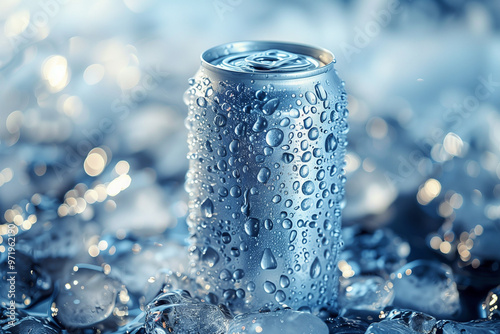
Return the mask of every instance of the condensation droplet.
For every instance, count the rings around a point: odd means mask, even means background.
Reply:
[[[299,110],[298,110],[294,108],[291,108],[289,112],[289,116],[293,118],[297,118],[301,115],[300,114]]]
[[[230,272],[228,271],[230,270],[224,269],[220,272],[219,277],[220,279],[225,281],[230,280],[231,276]]]
[[[263,285],[264,291],[269,294],[274,293],[276,291],[276,287],[275,284],[269,281],[265,281]]]
[[[302,186],[302,191],[304,195],[310,195],[314,192],[315,188],[314,184],[311,180],[304,182]]]
[[[317,85],[316,83],[315,90],[316,94],[321,101],[322,101],[326,100],[327,96],[327,93],[324,88],[319,82]]]
[[[285,229],[290,229],[292,227],[292,223],[290,219],[287,218],[282,221],[282,227]]]
[[[304,178],[308,176],[309,174],[309,167],[307,165],[303,165],[303,167],[302,165],[299,171],[299,175]]]
[[[280,124],[281,127],[285,127],[289,125],[290,123],[290,119],[286,117],[282,119],[279,124]]]
[[[207,198],[201,205],[201,209],[203,216],[208,218],[212,217],[214,209],[213,202],[209,199]]]
[[[249,218],[245,221],[244,225],[244,229],[246,233],[250,236],[255,237],[257,237],[259,232],[259,226],[260,222],[258,219],[254,218]]]
[[[237,153],[239,150],[239,144],[240,144],[239,140],[235,139],[233,140],[232,140],[229,146],[229,149],[231,153]]]
[[[272,115],[276,110],[279,104],[279,99],[275,98],[268,101],[263,105],[262,110],[264,114],[268,115]]]
[[[317,103],[317,99],[316,96],[313,92],[309,91],[308,90],[305,94],[305,97],[308,102],[313,105],[315,105]]]
[[[227,197],[229,193],[227,189],[228,188],[222,187],[220,188],[219,188],[218,192],[219,196],[223,197]]]
[[[225,126],[227,122],[227,118],[223,115],[221,114],[217,114],[214,119],[214,124],[219,127],[221,127]]]
[[[281,275],[280,278],[279,283],[282,288],[286,288],[290,285],[290,281],[288,277],[285,275]]]
[[[317,139],[319,135],[319,131],[317,127],[314,127],[310,129],[308,133],[308,138],[311,140],[315,140]]]
[[[282,157],[282,161],[286,163],[287,163],[287,164],[292,162],[294,158],[294,155],[290,153],[283,153]]]
[[[284,134],[282,130],[278,129],[275,128],[268,131],[266,135],[266,140],[267,144],[273,147],[280,145],[283,140],[284,136]]]
[[[275,295],[275,300],[279,303],[283,303],[286,299],[286,295],[282,290],[278,290]]]
[[[243,278],[245,273],[244,272],[242,269],[239,269],[235,270],[233,274],[233,278],[236,280],[242,279]]]
[[[325,149],[327,153],[334,151],[337,147],[337,138],[333,135],[335,134],[330,133],[327,137],[325,141]]]
[[[308,118],[304,119],[304,128],[307,129],[311,128],[313,124],[313,121],[311,117],[306,117]]]
[[[229,233],[228,232],[224,232],[223,234],[222,232],[222,239],[223,243],[227,244],[231,242],[231,237]]]
[[[205,98],[203,97],[199,97],[198,99],[197,97],[197,102],[198,106],[203,107],[205,107],[207,104],[207,102]]]
[[[236,198],[240,197],[242,193],[241,192],[241,188],[238,186],[233,186],[230,190],[230,195],[235,198]]]
[[[301,203],[301,209],[304,211],[306,211],[311,208],[313,204],[313,200],[310,198],[305,198]]]
[[[244,136],[246,133],[246,124],[242,123],[240,123],[235,127],[234,131],[237,136]]]
[[[268,230],[272,230],[273,226],[273,223],[271,219],[266,219],[264,222],[264,227]]]
[[[265,248],[263,253],[260,264],[262,269],[267,270],[276,269],[277,267],[277,263],[275,258],[272,252],[269,248]]]
[[[263,131],[267,126],[268,122],[267,121],[264,117],[260,116],[258,116],[252,128],[253,131],[258,133]]]
[[[246,287],[249,292],[251,292],[255,291],[256,286],[254,282],[249,282]]]
[[[314,279],[320,276],[321,272],[321,265],[319,260],[318,257],[316,257],[311,266],[310,271],[310,277]]]
[[[269,169],[266,167],[262,167],[259,171],[257,175],[257,180],[262,183],[266,183],[267,182],[269,178],[271,173]]]
[[[210,267],[212,267],[218,263],[219,259],[219,255],[216,250],[211,247],[206,247],[202,254],[201,259],[204,262]]]

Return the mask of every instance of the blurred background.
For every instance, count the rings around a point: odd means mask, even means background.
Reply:
[[[463,291],[486,290],[500,283],[498,242],[500,225],[500,1],[439,0],[273,1],[228,0],[182,1],[139,0],[2,0],[0,4],[0,236],[0,252],[6,254],[8,233],[17,235],[17,249],[42,266],[50,282],[66,274],[77,263],[90,263],[120,273],[130,292],[139,291],[146,301],[157,291],[145,289],[149,278],[165,268],[184,270],[178,256],[187,231],[184,221],[187,209],[183,183],[187,168],[184,93],[189,78],[198,70],[201,52],[213,46],[236,40],[278,40],[310,44],[331,50],[337,58],[336,66],[349,94],[350,128],[346,167],[348,179],[344,226],[362,226],[363,234],[387,227],[406,243],[400,254],[404,261],[420,258],[437,258],[451,266]],[[49,286],[45,292],[19,302],[28,307],[52,292]],[[340,268],[346,279],[358,271],[354,264]],[[170,252],[157,246],[177,239]],[[16,231],[8,232],[10,223]]]

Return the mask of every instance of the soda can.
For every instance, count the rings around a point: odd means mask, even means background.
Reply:
[[[266,308],[287,307],[314,311],[324,307],[335,307],[338,291],[337,257],[342,246],[341,231],[341,210],[343,206],[345,177],[344,173],[348,110],[344,84],[334,68],[335,57],[327,50],[300,44],[260,41],[244,41],[226,44],[209,49],[201,55],[201,68],[189,81],[190,87],[183,98],[189,109],[185,125],[188,129],[189,165],[185,186],[189,196],[188,224],[191,237],[190,253],[192,273],[206,299],[214,303],[224,303],[237,313]]]

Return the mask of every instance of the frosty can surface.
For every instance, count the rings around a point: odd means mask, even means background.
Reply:
[[[344,194],[344,162],[347,130],[347,102],[344,85],[334,68],[334,57],[329,51],[304,45],[275,42],[250,41],[230,43],[212,48],[202,54],[200,67],[184,97],[189,109],[187,120],[190,167],[187,175],[186,189],[189,194],[189,214],[188,221],[191,237],[192,270],[202,291],[212,303],[225,303],[236,312],[283,306],[314,310],[336,304],[338,277],[336,263],[341,243],[341,211]]]

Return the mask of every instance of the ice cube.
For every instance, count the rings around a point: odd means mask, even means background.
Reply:
[[[459,293],[450,267],[442,263],[424,260],[420,260],[409,263],[391,275],[392,282],[394,287],[395,296],[393,304],[397,307],[413,309],[419,311],[427,313],[434,316],[448,319],[457,316],[460,311]]]
[[[392,288],[392,283],[378,276],[355,276],[348,279],[341,278],[340,282],[339,303],[339,307],[346,309],[356,309],[381,310],[391,303],[394,297],[394,291]]]
[[[160,294],[147,307],[146,319],[145,323],[146,333],[151,334],[184,333],[221,334],[226,333],[231,316],[226,307],[222,305],[218,306],[204,302],[191,297],[187,291],[181,290]]]
[[[340,256],[339,267],[341,269],[343,277],[347,278],[356,275],[372,275],[387,276],[394,271],[398,269],[406,263],[406,258],[411,250],[408,243],[403,241],[389,229],[379,229],[372,231],[365,230],[361,227],[357,225],[343,228],[343,237],[345,244]]]
[[[78,265],[73,268],[73,272],[62,281],[59,289],[59,293],[54,302],[52,309],[53,315],[60,323],[69,328],[84,328],[98,324],[109,318],[115,309],[117,297],[120,290],[120,282],[108,276],[98,267],[87,265]]]
[[[19,239],[17,247],[26,252],[32,252],[34,259],[47,265],[51,265],[55,271],[59,271],[61,267],[61,260],[77,257],[84,247],[82,233],[83,235],[82,221],[76,217],[52,217],[49,215],[42,215],[37,223],[32,226],[30,230],[24,233]],[[47,263],[47,260],[56,260],[56,263]]]
[[[273,312],[251,313],[243,314],[235,318],[230,324],[227,334],[252,334],[256,333],[269,334],[287,333],[288,334],[329,334],[328,326],[319,318],[309,313],[296,311],[288,309]]]
[[[429,315],[423,313],[410,311],[411,310],[392,310],[386,317],[385,319],[379,322],[372,323],[367,329],[366,334],[399,333],[406,333],[410,334],[417,333],[430,333],[436,323],[436,319]]]
[[[149,303],[158,293],[165,282],[165,277],[161,273],[170,272],[184,272],[188,265],[187,254],[187,250],[177,241],[160,239],[156,242],[145,240],[141,241],[141,247],[134,247],[137,241],[129,239],[118,240],[115,238],[102,238],[108,242],[108,249],[112,248],[117,250],[111,255],[107,252],[103,252],[103,258],[110,267],[114,277],[119,277],[121,282],[126,286],[127,290],[145,303]]]

